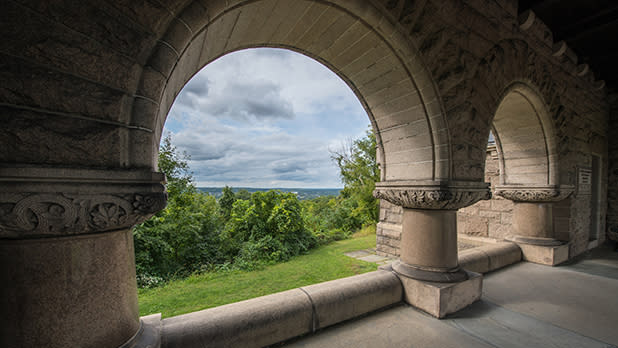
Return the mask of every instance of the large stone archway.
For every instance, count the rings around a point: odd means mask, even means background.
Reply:
[[[562,42],[555,45],[548,29],[532,15],[518,16],[516,2],[504,1],[485,3],[453,1],[308,0],[290,1],[258,0],[193,0],[159,1],[85,0],[77,7],[67,2],[7,0],[0,14],[3,40],[0,46],[0,123],[0,284],[1,311],[0,336],[6,346],[119,346],[139,330],[131,228],[165,206],[164,178],[156,171],[156,153],[167,111],[185,82],[203,66],[222,55],[242,48],[266,46],[291,49],[321,61],[346,81],[364,105],[379,141],[382,178],[375,195],[404,210],[403,234],[399,226],[402,262],[395,270],[403,277],[450,282],[467,278],[458,267],[456,244],[456,210],[489,197],[483,178],[486,143],[495,110],[517,104],[539,111],[536,100],[527,93],[504,94],[513,82],[526,82],[546,102],[549,118],[543,116],[535,134],[554,132],[542,153],[523,158],[533,166],[518,166],[515,157],[503,159],[505,184],[580,185],[578,172],[591,166],[592,154],[607,154],[606,111],[602,87]],[[578,188],[571,208],[572,255],[582,252],[588,231],[584,214],[590,210],[585,191]],[[507,117],[495,120],[505,153],[509,147],[509,126],[499,126]],[[531,171],[540,162],[543,173]]]
[[[382,180],[447,180],[451,178],[449,156],[450,143],[441,105],[430,76],[415,51],[375,7],[358,1],[340,4],[326,2],[306,1],[280,3],[268,0],[242,3],[235,6],[212,5],[207,10],[198,3],[188,6],[180,16],[195,16],[195,11],[205,11],[201,21],[189,26],[186,22],[175,23],[163,37],[148,60],[143,72],[131,116],[132,124],[153,130],[149,148],[143,138],[151,135],[139,134],[132,138],[129,157],[132,166],[152,166],[165,119],[174,99],[189,78],[211,61],[229,52],[252,47],[276,47],[290,49],[318,60],[340,76],[350,87],[358,97],[368,114],[380,145]]]

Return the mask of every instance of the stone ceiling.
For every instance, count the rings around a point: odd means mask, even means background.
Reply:
[[[614,0],[519,0],[519,13],[530,9],[552,30],[555,42],[564,40],[567,44],[578,56],[578,64],[588,64],[593,72],[597,80],[605,80],[608,93],[618,93],[618,1]]]

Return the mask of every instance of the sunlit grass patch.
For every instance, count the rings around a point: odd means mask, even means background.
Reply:
[[[356,233],[354,238],[336,242],[311,250],[308,254],[295,257],[286,262],[268,266],[256,271],[240,271],[212,272],[191,276],[185,279],[170,282],[163,286],[151,289],[139,289],[139,296],[140,316],[161,312],[163,317],[169,317],[213,307],[322,282],[377,270],[377,265],[345,256],[346,252],[376,247],[375,225],[371,234],[371,229],[364,229]]]

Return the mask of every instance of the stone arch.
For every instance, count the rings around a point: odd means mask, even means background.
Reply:
[[[528,185],[551,186],[559,185],[558,136],[554,122],[554,116],[561,108],[559,96],[561,92],[552,78],[550,71],[550,63],[535,53],[524,40],[503,40],[496,44],[480,61],[471,84],[470,108],[479,116],[479,126],[482,143],[476,144],[477,156],[485,158],[486,140],[491,129],[496,139],[498,153],[500,160],[500,185]]]
[[[430,75],[421,63],[415,50],[388,19],[370,4],[364,1],[347,2],[306,0],[280,3],[273,0],[258,0],[229,5],[224,1],[214,2],[205,7],[198,1],[190,2],[179,15],[179,19],[196,17],[193,13],[204,12],[192,22],[186,20],[173,22],[157,44],[143,71],[130,116],[131,123],[154,131],[150,133],[137,132],[129,138],[130,144],[126,156],[131,167],[154,167],[158,145],[167,113],[176,96],[188,80],[205,65],[223,55],[241,49],[255,47],[276,47],[290,49],[316,59],[340,76],[355,93],[367,111],[378,141],[383,181],[400,180],[447,180],[451,178],[450,161],[450,137],[443,114],[441,104]]]
[[[558,185],[558,158],[555,132],[545,102],[534,89],[523,83],[517,82],[508,87],[496,111],[492,124],[492,131],[494,135],[499,158],[500,170],[500,185]]]

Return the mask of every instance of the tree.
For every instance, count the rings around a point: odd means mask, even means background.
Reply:
[[[356,201],[356,205],[353,209],[353,215],[357,218],[361,220],[363,225],[371,224],[377,222],[379,215],[379,203],[373,196],[373,191],[375,187],[375,183],[379,180],[380,173],[376,158],[376,139],[371,129],[368,129],[365,137],[351,141],[348,145],[343,145],[341,149],[331,152],[331,157],[336,163],[340,170],[340,176],[344,186],[342,196]]]
[[[195,187],[192,181],[192,174],[189,169],[188,161],[190,160],[190,156],[185,152],[180,153],[176,147],[172,143],[171,135],[168,134],[163,140],[159,150],[158,161],[159,170],[166,175],[168,196],[170,201],[180,199],[182,194],[182,193],[195,191]]]
[[[237,193],[236,191],[235,197],[238,201],[238,199],[244,200],[248,200],[251,198],[251,194],[248,190],[244,189],[240,189]]]
[[[227,252],[234,258],[236,263],[240,263],[240,267],[251,267],[257,262],[263,261],[272,262],[286,260],[293,256],[307,251],[315,245],[315,239],[305,226],[302,214],[302,207],[296,195],[292,193],[284,193],[280,191],[272,190],[265,192],[256,192],[252,194],[250,200],[239,199],[234,202],[230,218],[224,232],[225,246]]]
[[[225,221],[229,220],[233,205],[236,200],[236,196],[235,195],[230,187],[226,185],[222,191],[222,195],[219,199],[218,204],[219,202],[220,211],[222,216]]]
[[[185,153],[180,153],[171,142],[171,136],[163,138],[159,153],[159,169],[167,176],[168,206],[145,222],[135,227],[133,232],[138,280],[139,286],[156,285],[155,279],[163,280],[178,275],[185,275],[197,270],[211,267],[224,259],[220,250],[220,230],[222,224],[216,200],[213,196],[203,194],[194,186],[188,164],[189,156]]]

